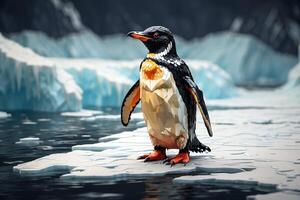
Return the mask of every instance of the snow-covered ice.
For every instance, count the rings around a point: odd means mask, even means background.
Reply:
[[[278,192],[266,194],[260,195],[249,196],[248,195],[247,200],[299,200],[300,193],[298,192],[290,191],[286,191],[284,192]]]
[[[228,100],[220,100],[208,101],[214,134],[213,138],[208,137],[202,122],[197,122],[197,135],[201,141],[211,147],[212,153],[198,154],[191,153],[192,159],[188,166],[176,165],[172,167],[165,165],[160,162],[146,163],[135,159],[140,155],[153,150],[145,128],[140,128],[134,131],[129,131],[116,134],[99,139],[99,143],[73,146],[72,151],[67,153],[52,154],[33,161],[17,165],[13,169],[18,173],[25,176],[38,176],[52,174],[60,174],[62,180],[92,181],[102,181],[108,179],[126,179],[135,177],[162,176],[168,174],[177,174],[177,178],[173,179],[173,184],[183,184],[197,183],[228,186],[242,188],[252,188],[273,192],[284,192],[284,197],[288,191],[293,191],[293,194],[300,192],[300,133],[300,114],[299,96],[280,96],[275,92],[251,93],[246,97]],[[168,156],[176,155],[177,151],[169,149]]]

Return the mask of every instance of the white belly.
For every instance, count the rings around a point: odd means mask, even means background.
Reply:
[[[185,147],[188,137],[188,131],[187,112],[186,107],[182,99],[176,86],[174,81],[173,76],[167,69],[161,68],[163,72],[162,78],[157,80],[147,80],[143,78],[142,73],[140,81],[141,93],[141,99],[142,109],[150,138],[154,146],[157,145],[162,146],[169,149],[173,148],[177,149],[181,149]]]

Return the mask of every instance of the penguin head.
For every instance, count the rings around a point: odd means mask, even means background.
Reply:
[[[138,32],[136,31],[132,31],[127,34],[129,36],[135,39],[142,41],[149,51],[149,53],[169,55],[177,55],[176,49],[175,42],[172,32],[168,29],[162,26],[153,26],[148,28],[143,31]]]

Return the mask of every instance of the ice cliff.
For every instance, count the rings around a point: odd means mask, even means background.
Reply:
[[[31,49],[25,48],[16,43],[4,38],[0,33],[0,110],[28,110],[45,111],[50,112],[71,110],[73,111],[81,109],[81,90],[70,75],[63,70],[56,67],[52,61],[36,54]]]
[[[139,64],[141,60],[124,60],[92,59],[56,58],[42,57],[35,53],[30,49],[24,47],[1,36],[0,51],[1,66],[0,70],[0,109],[5,110],[23,110],[50,111],[76,111],[88,107],[115,106],[120,106],[124,96],[132,85],[139,77]],[[239,94],[239,90],[235,87],[233,82],[228,74],[218,66],[208,61],[190,60],[185,60],[190,67],[196,81],[199,86],[204,92],[205,98],[225,98],[235,96]],[[44,42],[41,39],[38,43],[44,44],[52,48],[55,44]],[[59,53],[60,48],[53,48],[53,52]],[[74,41],[74,50],[81,49],[80,46],[76,46]]]
[[[120,106],[125,95],[130,88],[139,77],[139,66],[140,60],[124,61],[93,59],[69,59],[57,58],[55,59],[51,59],[58,67],[67,71],[73,77],[76,82],[83,90],[83,107],[88,107],[115,106]],[[238,95],[239,91],[234,85],[230,77],[226,72],[216,65],[207,61],[186,60],[188,65],[189,65],[191,70],[198,85],[204,92],[205,97],[213,99],[220,98],[226,98]]]

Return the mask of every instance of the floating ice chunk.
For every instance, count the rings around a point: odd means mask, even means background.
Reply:
[[[255,195],[251,196],[247,196],[247,200],[299,200],[300,194],[299,192],[285,191],[287,192],[280,192],[265,194]]]
[[[100,119],[115,120],[119,120],[121,119],[121,115],[97,115],[99,116],[95,116],[86,118],[82,118],[81,120],[86,121],[92,121]],[[132,113],[131,115],[131,119],[144,119],[143,117],[143,113]]]
[[[25,138],[19,138],[21,139],[17,142],[16,143],[16,144],[29,145],[38,145],[43,142],[39,140],[41,139],[37,137],[27,137]]]
[[[247,188],[265,190],[274,191],[277,189],[278,179],[276,179],[281,177],[272,177],[271,173],[265,172],[267,175],[262,176],[263,171],[260,169],[254,169],[254,170],[246,172],[236,173],[221,173],[209,175],[182,176],[174,179],[173,181],[176,183],[181,184],[193,184],[198,183],[212,185],[230,186],[240,188]],[[260,176],[264,177],[262,178],[258,177]],[[268,176],[271,175],[271,177]]]
[[[61,113],[62,116],[73,117],[89,117],[100,114],[104,113],[102,111],[92,110],[83,110],[85,109],[82,110],[78,112],[65,112]]]
[[[0,112],[0,120],[2,118],[6,118],[11,116],[11,114],[1,111]]]

